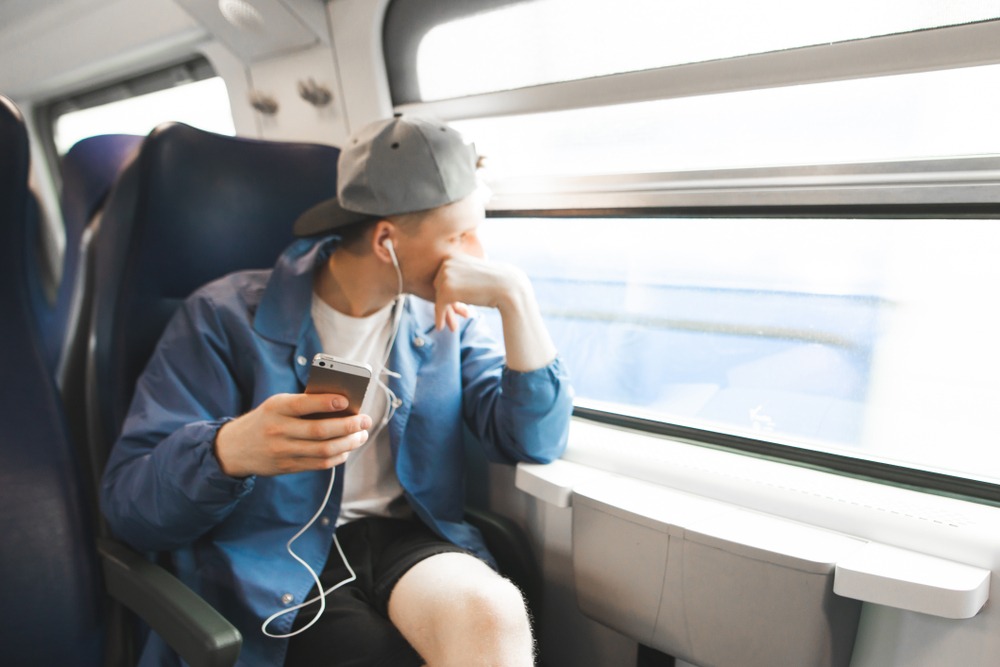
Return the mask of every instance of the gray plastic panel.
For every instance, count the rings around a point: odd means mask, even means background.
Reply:
[[[862,540],[650,484],[608,477],[576,487],[573,502],[573,563],[579,607],[585,614],[643,643],[704,667],[773,667],[777,665],[808,665],[812,667],[846,667],[850,662],[861,606],[859,602],[833,594],[835,562],[865,546]]]

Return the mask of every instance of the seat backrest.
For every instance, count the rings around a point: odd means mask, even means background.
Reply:
[[[55,384],[42,348],[39,330],[29,300],[27,251],[30,246],[28,223],[28,140],[22,116],[9,100],[0,96],[0,365],[3,380],[0,384],[0,530],[5,538],[0,554],[0,589],[6,603],[0,611],[0,640],[5,664],[69,664],[85,666],[101,664],[104,632],[103,594],[92,530],[92,517],[87,514],[74,450],[69,437]]]
[[[62,273],[54,303],[51,331],[45,332],[48,346],[56,349],[57,360],[62,365],[67,345],[67,333],[72,327],[83,305],[81,297],[82,284],[81,245],[84,241],[84,232],[101,208],[124,165],[135,155],[144,137],[138,135],[106,134],[85,138],[73,145],[62,158],[60,164],[61,182],[60,205],[65,233],[65,248],[62,265]]]
[[[62,185],[60,203],[67,240],[66,261],[72,261],[72,249],[95,214],[102,206],[123,167],[136,153],[144,138],[138,135],[120,134],[106,134],[85,138],[73,145],[61,159],[60,170]]]
[[[325,145],[261,141],[217,135],[174,122],[155,129],[122,174],[105,207],[94,251],[97,267],[87,380],[88,420],[96,470],[100,471],[126,414],[136,382],[166,324],[181,302],[199,286],[233,271],[254,268],[270,268],[292,239],[291,226],[300,213],[321,200],[335,196],[337,149]]]

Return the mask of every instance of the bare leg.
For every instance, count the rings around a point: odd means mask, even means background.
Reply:
[[[533,642],[526,608],[520,592],[514,585],[474,557],[459,553],[443,553],[425,559],[406,572],[391,593],[388,610],[391,621],[431,667],[530,667],[533,663]]]

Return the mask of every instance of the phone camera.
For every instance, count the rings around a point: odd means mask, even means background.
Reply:
[[[322,361],[320,361],[319,364],[319,366],[324,367],[326,366],[326,362]]]

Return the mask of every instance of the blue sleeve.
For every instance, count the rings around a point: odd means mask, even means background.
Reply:
[[[214,438],[221,425],[241,412],[241,397],[228,360],[224,329],[218,321],[218,310],[203,294],[187,301],[170,322],[139,382],[121,434],[112,451],[102,479],[101,506],[113,533],[141,551],[167,550],[190,543],[224,519],[253,487],[254,478],[234,479],[223,473],[214,454]]]
[[[472,317],[463,331],[462,342],[463,408],[467,424],[483,445],[490,460],[497,462],[525,462],[548,463],[560,457],[567,446],[569,423],[572,412],[573,392],[567,372],[559,356],[547,366],[530,372],[517,372],[506,367],[503,350],[477,317]]]

